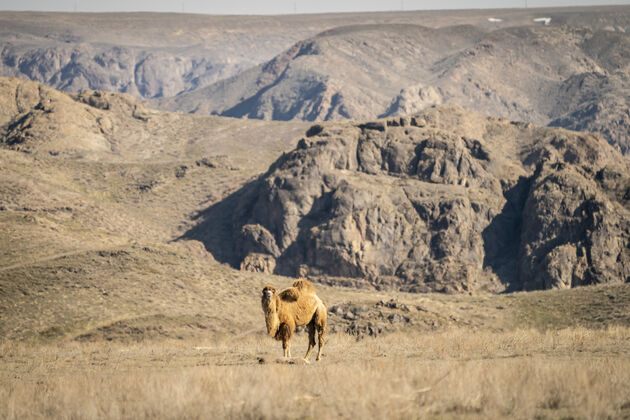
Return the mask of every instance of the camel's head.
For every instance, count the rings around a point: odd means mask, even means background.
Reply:
[[[268,285],[263,288],[262,293],[262,300],[268,302],[270,302],[272,298],[276,295],[276,289],[271,286]]]
[[[262,306],[263,311],[265,315],[265,320],[268,334],[273,337],[275,337],[277,333],[279,325],[278,310],[276,299],[277,295],[276,289],[268,285],[263,288],[261,300]]]

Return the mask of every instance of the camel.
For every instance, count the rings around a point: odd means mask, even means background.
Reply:
[[[282,342],[285,358],[291,357],[290,346],[290,340],[297,326],[307,326],[309,337],[308,349],[304,358],[307,362],[316,343],[315,335],[317,331],[319,346],[316,361],[320,361],[323,347],[325,342],[325,330],[327,318],[327,311],[323,302],[316,294],[314,286],[307,280],[300,279],[293,282],[293,286],[278,293],[274,287],[268,285],[263,288],[261,301],[266,323],[268,335]]]

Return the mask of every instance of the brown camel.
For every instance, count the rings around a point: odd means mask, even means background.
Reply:
[[[319,346],[316,360],[320,362],[323,347],[325,342],[325,331],[327,316],[325,305],[317,295],[313,286],[308,280],[301,279],[293,282],[293,286],[278,293],[272,286],[265,286],[262,291],[262,303],[268,334],[278,340],[282,341],[284,352],[284,357],[291,357],[290,348],[290,340],[297,326],[307,326],[309,337],[309,346],[304,359],[308,360],[316,343],[315,335],[317,331]]]

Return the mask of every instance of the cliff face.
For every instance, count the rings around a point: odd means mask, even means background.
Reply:
[[[519,275],[526,289],[562,288],[588,284],[629,280],[630,257],[629,246],[630,221],[627,214],[630,192],[627,175],[604,167],[593,173],[564,162],[545,163],[541,164],[532,179],[532,184],[523,212],[523,224],[519,255]],[[615,190],[620,188],[626,190],[620,202],[606,194],[606,181]],[[621,204],[625,201],[625,209]]]
[[[278,159],[265,174],[232,198],[233,264],[264,257],[267,270],[275,262],[275,272],[292,275],[306,266],[309,274],[331,283],[341,276],[344,283],[360,286],[391,287],[414,292],[430,291],[463,292],[553,288],[605,282],[624,282],[630,278],[630,173],[621,155],[609,146],[600,136],[545,128],[475,115],[454,107],[436,107],[414,117],[398,117],[364,123],[347,123],[313,126],[294,150]]]

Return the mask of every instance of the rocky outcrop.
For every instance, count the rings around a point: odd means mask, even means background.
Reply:
[[[111,130],[111,122],[106,118],[95,118],[88,106],[83,106],[77,103],[67,96],[53,89],[30,82],[18,82],[14,79],[1,79],[0,81],[0,92],[5,93],[4,98],[12,97],[7,95],[11,90],[15,99],[11,110],[4,113],[5,123],[0,125],[0,131],[3,135],[0,141],[15,150],[30,152],[37,150],[56,153],[60,150],[71,150],[75,152],[110,152],[111,146],[104,131]]]
[[[442,94],[435,88],[431,86],[425,86],[420,83],[413,86],[406,87],[400,90],[399,94],[393,98],[389,106],[384,114],[389,116],[398,115],[410,115],[421,111],[429,106],[441,104],[443,100]]]
[[[276,265],[275,259],[269,255],[256,253],[251,253],[246,256],[243,260],[240,265],[240,269],[244,271],[257,272],[271,274],[273,273]]]
[[[0,112],[0,145],[5,145],[12,149],[30,153],[43,152],[55,155],[64,154],[87,156],[92,154],[115,153],[119,151],[119,137],[141,137],[151,116],[160,112],[150,110],[130,95],[99,91],[85,90],[76,94],[67,94],[37,83],[11,78],[0,78]]]
[[[291,276],[306,265],[309,275],[329,283],[353,284],[418,292],[433,291],[472,293],[481,290],[493,291],[568,287],[603,282],[623,282],[630,278],[630,194],[628,169],[622,157],[599,136],[544,128],[492,118],[484,118],[457,108],[437,107],[414,117],[393,118],[366,123],[341,123],[313,126],[294,150],[278,159],[264,175],[237,197],[232,219],[235,263],[243,267],[270,267],[269,261],[277,263],[274,272]]]
[[[555,287],[568,287],[594,283],[630,280],[630,221],[627,210],[607,197],[591,174],[566,163],[555,162],[541,164],[534,175],[531,190],[524,208],[520,255],[520,275],[525,289],[543,289]]]
[[[279,256],[280,252],[274,238],[267,229],[259,224],[249,224],[243,226],[237,238],[237,253],[243,258],[253,253],[270,255],[275,258]]]

